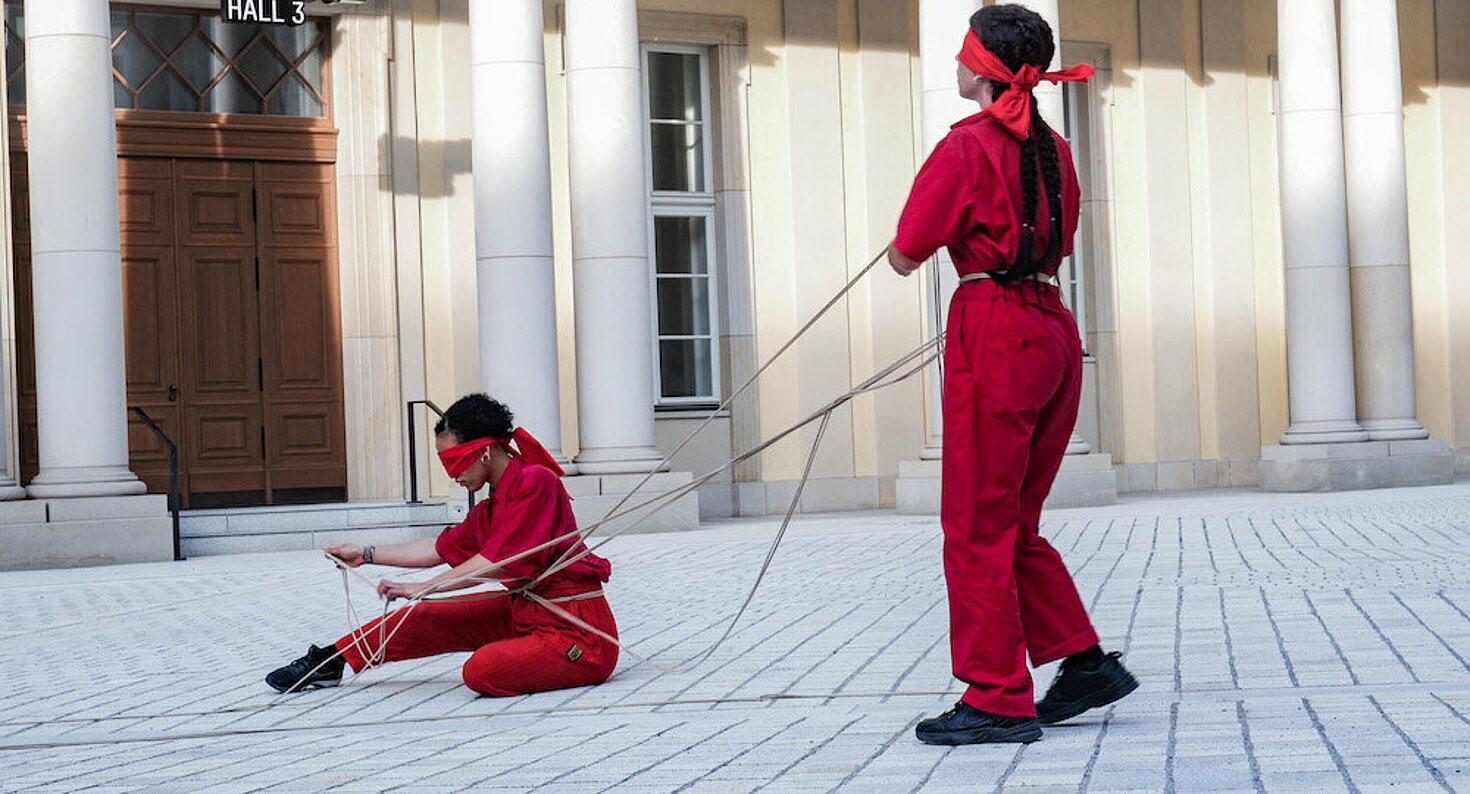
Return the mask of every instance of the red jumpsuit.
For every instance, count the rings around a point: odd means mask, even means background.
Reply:
[[[387,633],[397,631],[387,643],[385,662],[454,652],[473,651],[462,670],[466,685],[482,695],[505,696],[601,683],[613,674],[619,648],[525,597],[497,592],[423,601],[410,613],[406,607],[370,623],[335,643],[355,671],[361,671],[380,640],[379,623],[385,620]],[[477,553],[494,562],[576,530],[570,498],[557,476],[547,469],[513,458],[491,497],[473,507],[463,523],[444,529],[435,544],[440,557],[454,567]],[[597,592],[610,575],[610,562],[590,554],[536,586],[536,593],[609,636],[617,637],[615,622],[605,597],[562,599]],[[512,588],[532,580],[577,541],[570,540],[490,573]]]
[[[1042,504],[1056,476],[1077,417],[1082,379],[1082,353],[1076,322],[1053,285],[1025,282],[1003,285],[988,279],[962,283],[950,303],[944,361],[941,523],[944,531],[944,563],[950,610],[953,675],[969,685],[962,700],[979,710],[1009,716],[1036,715],[1026,656],[1037,666],[1095,646],[1098,638],[1061,556],[1038,532]],[[946,246],[960,275],[1005,269],[1015,258],[1021,226],[1020,143],[984,112],[958,122],[921,167],[900,220],[894,248],[913,261],[923,262]],[[1079,216],[1079,191],[1069,148],[1054,132],[1061,167],[1063,255],[1070,254]],[[1048,232],[1046,194],[1038,174],[1036,256],[1045,250]]]

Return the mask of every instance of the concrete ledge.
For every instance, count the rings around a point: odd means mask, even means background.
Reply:
[[[0,502],[0,525],[17,524],[43,524],[47,522],[47,502],[40,500],[17,500]]]
[[[48,519],[51,522],[90,521],[123,518],[154,518],[168,513],[168,497],[158,494],[136,496],[101,497],[47,500]]]
[[[1067,455],[1044,507],[1050,509],[1116,504],[1118,489],[1118,476],[1113,467],[1111,455],[1103,452],[1083,455]],[[901,461],[896,488],[898,513],[932,515],[940,511],[941,461]]]
[[[1455,473],[1455,456],[1442,441],[1430,440],[1311,445],[1276,445],[1263,447],[1260,468],[1260,481],[1262,490],[1278,492],[1340,491],[1409,486],[1443,484],[1453,481]]]
[[[228,537],[274,534],[306,534],[342,530],[421,526],[441,528],[459,520],[445,503],[410,504],[391,502],[378,504],[364,503],[340,503],[309,506],[272,507],[186,511],[181,514],[181,536],[185,538]]]
[[[20,569],[76,567],[173,560],[172,522],[167,514],[147,518],[123,518],[37,523],[0,524],[0,569]]]
[[[181,543],[184,556],[193,557],[223,554],[318,549],[341,542],[383,544],[404,542],[435,536],[442,530],[442,525],[426,526],[345,528],[332,530],[248,535],[183,537]]]
[[[798,513],[830,512],[877,509],[882,505],[882,480],[878,477],[841,477],[837,478],[812,478],[807,482],[797,507]],[[784,515],[798,484],[799,480],[779,480],[773,481],[739,482],[734,484],[734,516],[749,517]]]
[[[610,475],[580,475],[564,478],[563,482],[573,498],[573,510],[580,527],[587,528],[606,517],[645,475],[614,474]],[[600,527],[601,532],[627,530],[638,532],[678,531],[698,528],[700,519],[700,496],[697,489],[663,507],[651,506],[617,518]],[[619,511],[634,506],[691,483],[694,479],[688,471],[655,474]]]

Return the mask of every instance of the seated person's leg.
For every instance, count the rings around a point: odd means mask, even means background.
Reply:
[[[395,661],[470,650],[512,635],[508,606],[510,598],[485,594],[471,594],[455,598],[420,602],[415,609],[402,608],[372,621],[325,647],[311,646],[307,654],[269,674],[265,681],[279,692],[295,689],[336,686],[340,682],[345,666],[350,665],[355,672],[361,672],[378,653],[379,643],[388,638],[386,650],[376,662]]]
[[[463,679],[469,688],[485,696],[504,697],[602,683],[610,677],[616,665],[618,648],[598,638],[590,642],[579,636],[564,632],[540,631],[536,633],[487,644],[475,651],[463,667]]]

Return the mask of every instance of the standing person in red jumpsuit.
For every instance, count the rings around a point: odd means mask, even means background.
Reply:
[[[461,670],[466,686],[482,695],[505,696],[602,683],[613,673],[618,657],[615,621],[600,586],[609,579],[611,563],[595,554],[589,554],[535,586],[535,594],[582,621],[582,627],[523,594],[498,591],[421,601],[411,611],[407,606],[362,626],[324,648],[312,645],[305,655],[267,675],[266,682],[279,692],[338,685],[348,664],[356,673],[374,664],[456,652],[472,652]],[[511,589],[530,583],[570,548],[582,548],[568,493],[560,481],[561,469],[533,437],[514,426],[510,410],[483,394],[471,394],[453,403],[436,426],[436,448],[448,474],[471,492],[489,486],[492,496],[474,506],[462,523],[447,528],[436,538],[383,546],[340,544],[325,550],[352,568],[367,562],[420,569],[448,563],[450,570],[424,582],[381,581],[377,592],[388,599],[411,598],[445,582],[436,592],[474,586],[478,581],[455,581],[465,577],[494,577]],[[569,534],[570,538],[487,572],[490,562],[505,560]]]
[[[971,17],[956,71],[960,95],[979,103],[982,111],[955,124],[919,170],[888,255],[900,275],[909,275],[941,247],[947,247],[962,280],[949,309],[943,390],[944,445],[941,508],[954,675],[969,686],[955,709],[917,724],[917,738],[932,745],[1030,741],[1041,738],[1041,723],[1055,723],[1120,699],[1138,686],[1114,653],[1106,655],[1060,554],[1038,532],[1042,504],[1056,476],[1077,417],[1082,379],[1082,353],[1077,326],[1052,280],[1062,258],[1070,253],[1078,221],[1080,193],[1068,145],[1039,116],[1032,90],[1039,80],[1084,80],[1093,72],[1087,65],[1042,75],[1056,52],[1051,29],[1042,17],[1019,5],[986,6]],[[1034,703],[1027,654],[1035,666],[1062,659],[1062,669],[1041,703]]]

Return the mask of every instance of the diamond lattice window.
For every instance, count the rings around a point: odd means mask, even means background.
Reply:
[[[228,23],[209,12],[130,10],[111,11],[113,99],[117,109],[319,117],[326,116],[325,60],[327,55],[327,28],[321,21],[290,27]],[[21,3],[6,1],[4,21],[7,83],[11,105],[25,105],[25,25]]]

